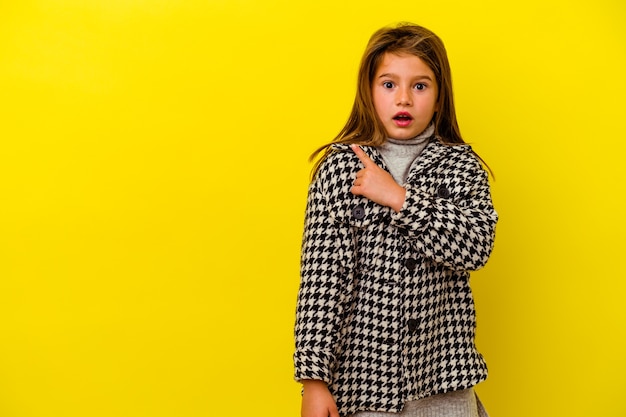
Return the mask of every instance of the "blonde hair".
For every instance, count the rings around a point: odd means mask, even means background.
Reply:
[[[337,143],[350,144],[354,143],[369,146],[380,146],[386,141],[387,134],[383,125],[376,113],[372,98],[372,83],[376,73],[386,53],[407,54],[419,57],[434,73],[438,88],[438,110],[432,117],[437,140],[448,145],[465,143],[461,136],[457,121],[453,96],[451,72],[447,54],[442,40],[435,34],[426,28],[410,23],[402,23],[394,27],[386,27],[378,30],[371,36],[362,58],[358,74],[358,82],[355,100],[349,117],[344,127],[331,142],[319,148],[310,156],[311,161],[321,154],[313,168],[312,177],[314,177],[321,163],[332,150],[331,145]]]

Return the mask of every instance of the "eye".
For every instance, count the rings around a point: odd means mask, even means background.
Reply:
[[[427,87],[426,84],[420,83],[418,83],[413,87],[418,90],[423,90]]]
[[[384,88],[389,89],[393,88],[394,86],[393,82],[387,81],[386,82],[382,82],[384,83],[382,84]]]

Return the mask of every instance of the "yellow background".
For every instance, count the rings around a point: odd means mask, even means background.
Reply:
[[[500,215],[495,252],[486,268],[472,276],[479,316],[479,347],[490,365],[490,378],[477,390],[493,416],[626,416],[626,351],[624,181],[625,136],[623,127],[626,91],[626,7],[621,0],[567,1],[562,0],[397,2],[320,0],[311,2],[230,0],[19,0],[0,3],[0,417],[89,416],[299,416],[299,386],[292,381],[292,328],[298,279],[299,248],[311,150],[331,139],[345,122],[353,98],[358,60],[372,31],[402,19],[422,24],[438,33],[448,46],[462,133],[497,174],[492,193]]]

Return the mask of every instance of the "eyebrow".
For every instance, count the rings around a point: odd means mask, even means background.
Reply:
[[[427,75],[420,75],[414,78],[418,80],[423,80],[423,79],[427,80],[432,81],[431,77]],[[378,78],[382,78],[387,77],[391,78],[396,77],[398,76],[392,73],[383,73],[385,74],[381,74]]]

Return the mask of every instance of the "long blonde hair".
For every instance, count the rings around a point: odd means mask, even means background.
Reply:
[[[438,88],[438,110],[433,116],[433,120],[436,138],[441,142],[449,145],[465,143],[461,136],[457,121],[453,96],[451,72],[447,54],[442,40],[435,34],[426,28],[410,23],[402,23],[394,27],[386,27],[378,30],[370,38],[360,64],[356,95],[350,115],[344,127],[331,142],[317,149],[309,159],[313,160],[321,154],[313,168],[312,175],[313,179],[321,163],[331,151],[331,146],[336,143],[351,144],[355,143],[368,146],[380,146],[385,142],[387,135],[384,126],[377,116],[372,99],[372,85],[376,72],[386,53],[415,55],[429,66],[435,76]]]

